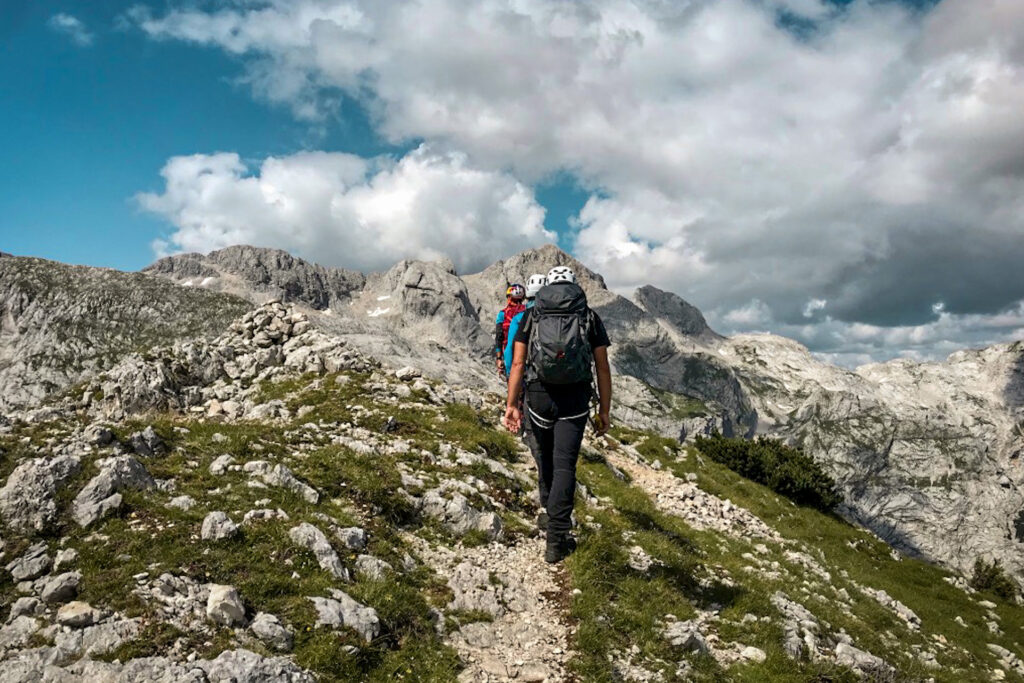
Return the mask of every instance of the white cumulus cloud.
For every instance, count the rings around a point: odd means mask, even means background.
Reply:
[[[59,13],[52,16],[47,23],[52,30],[65,35],[75,44],[81,47],[85,47],[91,45],[94,41],[94,35],[90,32],[82,21],[75,16],[64,13]]]
[[[475,169],[458,153],[437,153],[423,146],[396,161],[386,157],[367,159],[344,153],[308,152],[266,159],[252,170],[234,153],[174,157],[161,170],[166,186],[161,194],[143,193],[136,198],[144,209],[167,218],[176,228],[158,247],[161,252],[210,250],[241,243],[284,248],[319,263],[336,264],[364,270],[381,270],[404,258],[435,259],[448,256],[462,272],[476,270],[525,246],[537,246],[556,237],[543,229],[544,211],[528,188],[506,174]]]

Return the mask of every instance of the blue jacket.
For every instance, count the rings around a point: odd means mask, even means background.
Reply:
[[[534,305],[534,301],[527,301],[525,310],[517,314],[512,320],[509,327],[507,342],[504,351],[504,360],[505,366],[510,373],[514,352],[514,340],[520,324],[525,313]]]

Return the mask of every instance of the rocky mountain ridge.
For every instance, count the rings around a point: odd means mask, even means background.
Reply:
[[[844,513],[904,551],[968,572],[978,557],[999,559],[1016,573],[1024,569],[1024,548],[1017,532],[1024,504],[1021,488],[1021,347],[1015,344],[956,355],[946,363],[920,365],[899,360],[853,372],[822,363],[797,343],[768,335],[743,335],[727,340],[709,328],[699,311],[676,295],[645,286],[630,300],[609,291],[602,277],[550,244],[498,262],[479,273],[460,276],[450,263],[403,261],[386,272],[364,275],[312,265],[279,251],[237,246],[205,256],[190,254],[163,259],[146,271],[155,283],[169,277],[188,291],[218,290],[235,292],[257,302],[273,296],[304,307],[310,324],[368,357],[379,358],[394,367],[413,365],[427,375],[453,386],[492,391],[501,387],[488,361],[492,313],[499,308],[505,285],[561,264],[573,266],[593,306],[605,321],[613,341],[611,356],[615,376],[615,419],[631,427],[656,430],[667,436],[687,438],[716,429],[730,435],[771,434],[808,449],[841,483],[846,500]],[[225,316],[216,318],[224,329],[231,323]]]
[[[40,259],[6,256],[0,260],[0,411],[41,402],[48,396],[112,366],[127,353],[178,340],[217,335],[229,321],[250,307],[244,299],[197,289],[189,290],[157,278],[114,270],[67,265]]]

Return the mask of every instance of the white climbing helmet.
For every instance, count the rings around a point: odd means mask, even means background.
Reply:
[[[540,289],[547,284],[547,277],[542,274],[532,274],[527,282],[526,291],[526,297],[529,299],[535,298]]]
[[[547,284],[553,284],[561,282],[574,283],[576,282],[575,276],[572,270],[565,266],[556,266],[549,271],[547,277]]]

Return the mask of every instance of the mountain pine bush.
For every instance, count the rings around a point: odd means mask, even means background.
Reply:
[[[974,565],[970,586],[976,590],[991,592],[1006,600],[1012,600],[1016,596],[1018,589],[1015,583],[1005,572],[998,559],[988,562],[981,558],[977,558]]]
[[[842,500],[834,480],[809,456],[774,439],[763,437],[752,440],[737,438],[727,438],[716,433],[708,437],[697,437],[696,446],[700,452],[745,477],[762,484],[800,505],[808,506],[826,512],[831,512]]]

